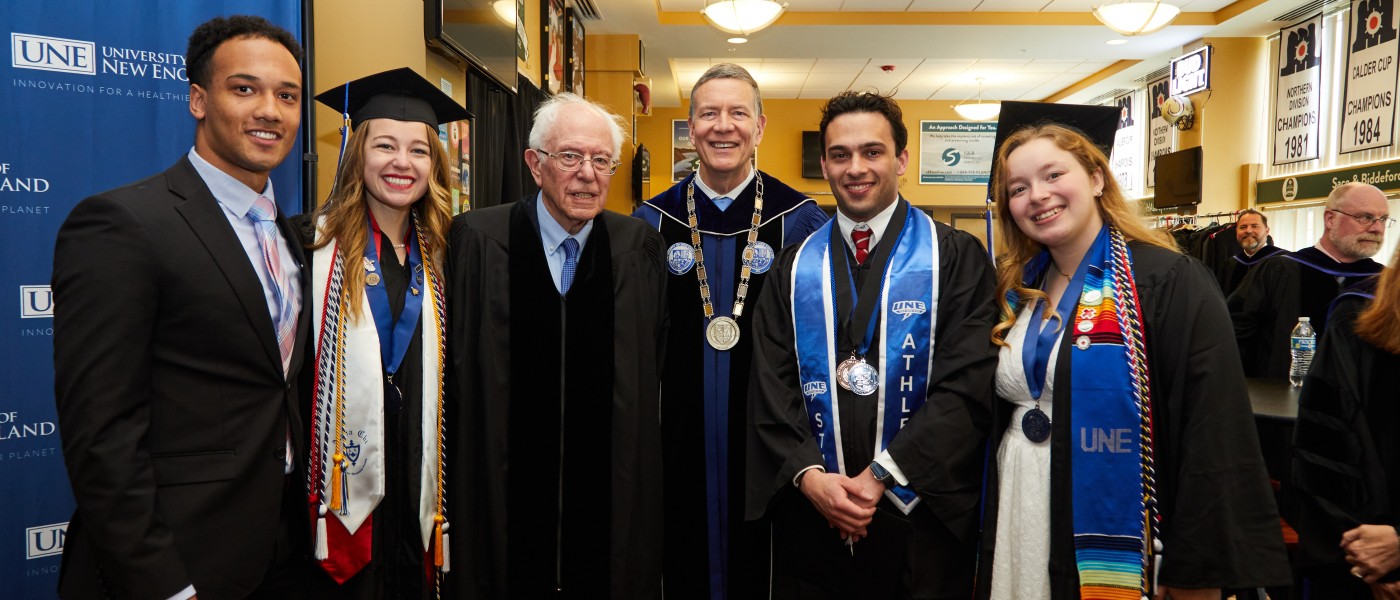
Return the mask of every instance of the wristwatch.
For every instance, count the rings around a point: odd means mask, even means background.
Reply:
[[[897,484],[893,474],[877,462],[873,461],[869,466],[875,479],[883,484],[888,488],[894,488]]]

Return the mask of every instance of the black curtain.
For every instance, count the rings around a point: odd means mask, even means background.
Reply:
[[[517,78],[518,92],[513,95],[470,68],[466,75],[468,94],[468,107],[475,115],[472,134],[475,138],[472,159],[473,198],[472,209],[478,209],[516,201],[527,195],[536,193],[538,189],[524,162],[524,155],[535,109],[547,97],[540,89],[524,78]]]

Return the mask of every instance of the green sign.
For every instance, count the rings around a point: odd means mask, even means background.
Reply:
[[[1362,167],[1315,173],[1277,179],[1259,181],[1256,185],[1257,204],[1265,204],[1299,200],[1321,199],[1329,195],[1334,188],[1346,183],[1359,182],[1371,184],[1382,190],[1400,190],[1400,161],[1367,165]]]

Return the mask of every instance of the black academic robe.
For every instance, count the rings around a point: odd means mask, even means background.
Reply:
[[[762,593],[769,584],[769,524],[743,520],[744,484],[744,450],[753,309],[769,271],[753,273],[748,286],[746,311],[736,319],[742,333],[736,346],[724,352],[711,347],[705,339],[706,324],[694,267],[681,272],[666,271],[670,323],[662,391],[663,452],[666,506],[665,584],[667,598],[748,598]],[[731,316],[756,196],[757,176],[723,212],[697,185],[693,193],[713,308],[717,316]],[[762,172],[764,203],[757,239],[776,251],[801,241],[829,219],[815,201]],[[692,175],[646,202],[632,214],[660,231],[666,247],[693,242],[687,214],[687,190],[696,174]]]
[[[1362,296],[1339,296],[1301,392],[1298,419],[1294,433],[1293,482],[1301,497],[1296,528],[1300,538],[1295,563],[1315,599],[1371,599],[1369,587],[1351,575],[1340,546],[1341,534],[1363,523],[1400,527],[1400,456],[1400,438],[1394,426],[1400,418],[1396,389],[1400,389],[1400,357],[1361,340],[1355,333],[1355,320],[1368,304]],[[1400,571],[1392,571],[1383,581],[1400,580]]]
[[[1287,378],[1291,360],[1289,338],[1300,317],[1307,316],[1318,335],[1325,332],[1328,306],[1342,289],[1382,270],[1384,266],[1370,259],[1364,259],[1350,263],[1339,263],[1315,247],[1310,247],[1285,255],[1280,255],[1264,261],[1251,270],[1227,301],[1246,377]],[[1324,272],[1295,260],[1291,256],[1342,275]]]
[[[977,515],[996,355],[989,336],[995,313],[993,271],[981,243],[969,234],[935,222],[934,234],[939,252],[938,297],[933,365],[925,402],[886,448],[921,499],[908,516],[882,497],[868,533],[851,551],[792,482],[799,470],[825,462],[809,425],[794,346],[791,280],[798,247],[785,249],[761,297],[754,318],[754,358],[750,398],[746,516],[750,519],[770,518],[773,523],[774,597],[789,598],[811,593],[870,598],[966,598],[971,591]],[[850,477],[858,474],[875,458],[875,404],[838,388],[843,452]],[[902,200],[882,238],[863,267],[854,269],[857,280],[880,275],[888,252],[882,251],[910,207]],[[878,360],[878,338],[866,360]],[[838,247],[849,249],[833,226]],[[837,309],[849,313],[849,297]]]
[[[1133,271],[1141,307],[1152,402],[1156,493],[1164,551],[1158,583],[1181,588],[1251,588],[1289,584],[1290,576],[1275,504],[1259,446],[1251,406],[1223,304],[1208,270],[1195,259],[1157,247],[1131,242]],[[1077,600],[1079,581],[1073,542],[1071,444],[1080,438],[1070,427],[1074,330],[1067,327],[1059,349],[1052,403],[1050,555],[1047,559],[1053,600]],[[998,511],[999,473],[994,466],[987,471],[987,492],[977,597],[986,598],[990,590]],[[999,445],[1014,407],[1010,402],[998,401],[993,449]]]
[[[452,595],[458,598],[658,598],[661,593],[661,506],[659,381],[666,326],[661,239],[640,221],[605,211],[595,219],[567,296],[561,296],[551,279],[536,221],[536,195],[519,202],[465,213],[454,220],[449,241],[448,271],[450,383],[457,401],[449,416],[449,435],[454,438],[448,501],[453,520],[451,554],[459,582]]]
[[[1252,256],[1246,255],[1242,250],[1232,256],[1226,261],[1219,264],[1216,270],[1216,277],[1224,296],[1228,297],[1238,289],[1243,280],[1254,267],[1267,259],[1288,252],[1274,245],[1264,245]]]
[[[340,585],[318,566],[313,566],[309,594],[312,598],[358,599],[364,600],[430,598],[432,589],[424,563],[426,558],[419,528],[418,503],[421,488],[419,475],[424,467],[420,451],[422,436],[422,320],[421,316],[395,378],[402,395],[402,402],[392,404],[387,396],[384,408],[384,438],[385,496],[372,513],[371,563]],[[406,264],[393,265],[397,258],[392,253],[392,241],[381,235],[381,268],[393,319],[397,320],[403,309],[410,275]],[[306,361],[311,367],[301,373],[300,389],[303,414],[312,415],[317,343],[307,343]],[[316,238],[311,215],[298,215],[290,219],[306,252],[306,271],[312,273],[315,255],[308,245]],[[316,287],[314,282],[303,289],[303,307],[310,312],[314,305],[312,297]],[[359,260],[346,264],[359,265]]]

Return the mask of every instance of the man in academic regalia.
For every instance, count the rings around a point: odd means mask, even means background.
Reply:
[[[899,106],[889,97],[847,92],[828,101],[822,118],[823,170],[838,201],[838,217],[781,255],[758,304],[754,320],[754,356],[749,425],[746,517],[772,519],[774,546],[773,597],[966,598],[971,593],[978,504],[996,358],[989,336],[995,315],[992,268],[981,245],[970,235],[934,221],[898,196],[897,187],[908,161],[907,133]]]
[[[1372,185],[1355,182],[1336,187],[1329,196],[1324,213],[1324,234],[1317,244],[1261,263],[1251,270],[1227,301],[1247,377],[1286,378],[1290,367],[1290,334],[1300,318],[1306,316],[1319,336],[1325,330],[1328,307],[1341,290],[1381,271],[1384,266],[1370,259],[1382,246],[1386,229],[1391,221],[1385,194]]]
[[[814,201],[750,164],[766,123],[757,83],[742,66],[721,63],[710,68],[695,84],[690,95],[690,133],[700,159],[698,171],[645,203],[633,214],[659,230],[668,248],[668,300],[671,323],[662,392],[666,520],[665,583],[668,598],[755,598],[768,586],[769,534],[767,522],[746,523],[742,518],[744,491],[744,434],[752,345],[750,331],[752,308],[779,249],[801,241],[829,219]]]
[[[1257,210],[1246,209],[1240,212],[1234,227],[1235,238],[1241,248],[1240,252],[1236,253],[1217,270],[1217,277],[1223,293],[1227,297],[1237,289],[1244,278],[1252,268],[1266,259],[1287,252],[1270,243],[1269,230],[1266,216]]]
[[[453,594],[460,598],[659,598],[661,594],[661,491],[659,382],[665,331],[665,280],[661,237],[638,220],[602,210],[623,137],[617,117],[591,101],[566,92],[543,102],[537,110],[524,158],[541,192],[513,204],[468,212],[455,219],[448,241],[450,386],[458,400],[449,411],[455,470],[448,499],[456,518],[449,545],[461,585]]]

